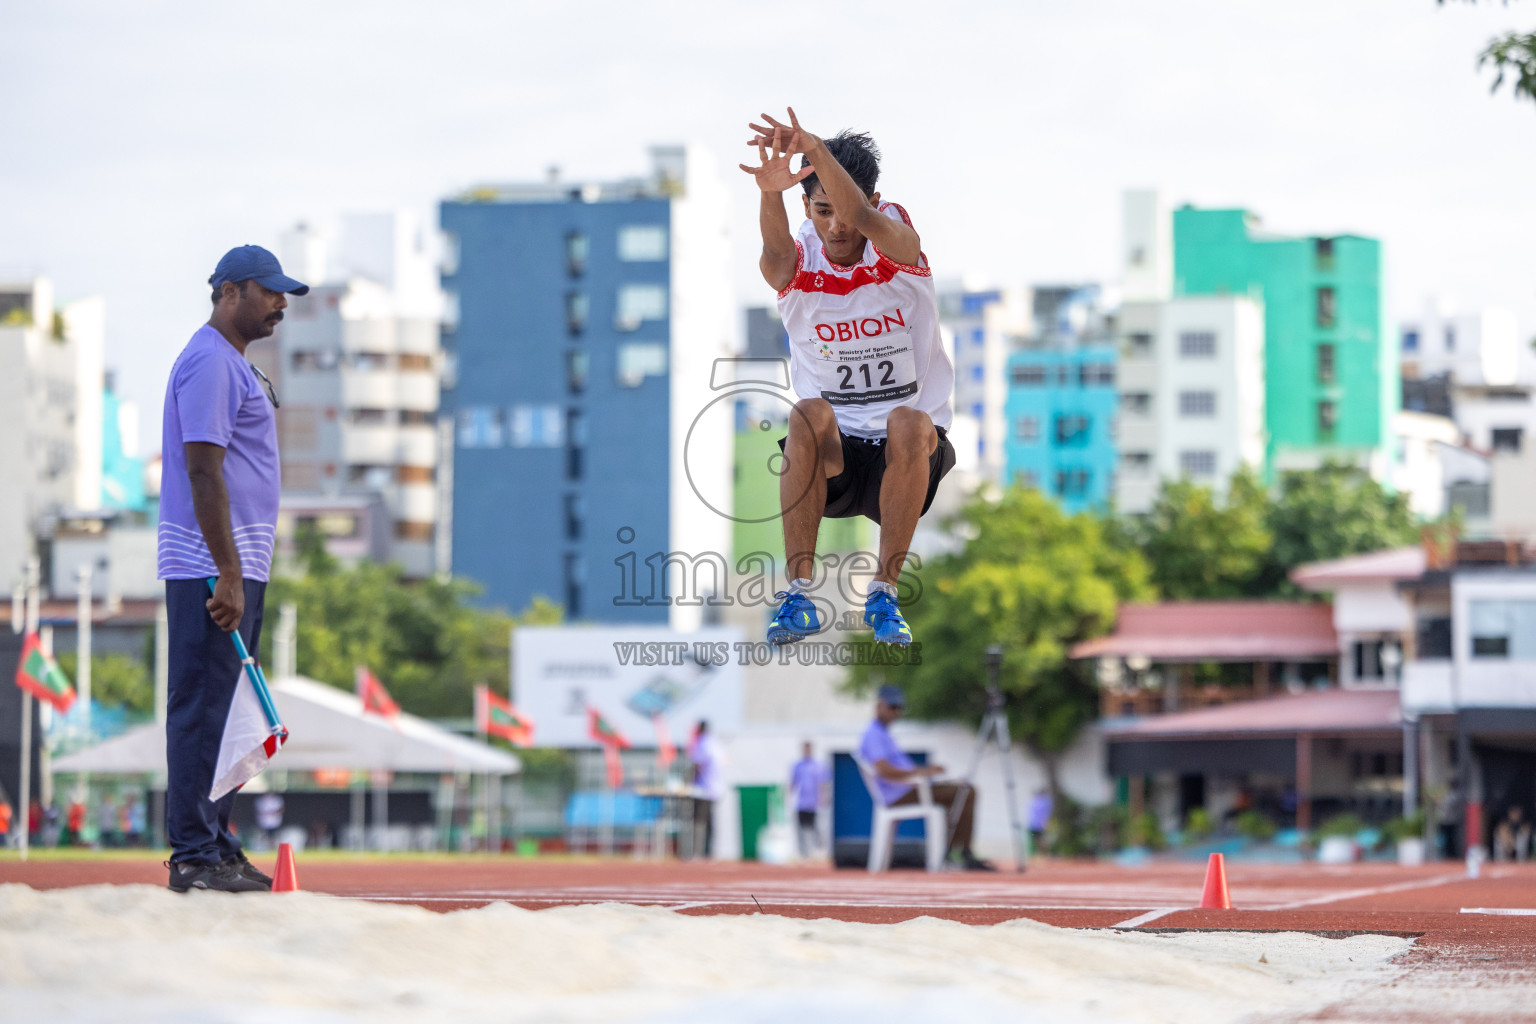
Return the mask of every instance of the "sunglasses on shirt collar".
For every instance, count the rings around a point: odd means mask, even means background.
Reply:
[[[280,408],[280,403],[276,394],[274,386],[272,382],[253,362],[250,366],[263,385],[267,395],[274,408]]]

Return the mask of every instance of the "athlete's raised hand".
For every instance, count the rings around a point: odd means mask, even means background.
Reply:
[[[792,108],[787,108],[790,123],[786,124],[765,113],[760,116],[766,124],[749,123],[749,128],[756,133],[756,138],[749,140],[748,145],[759,145],[767,143],[775,131],[782,133],[782,137],[790,140],[786,152],[792,155],[810,153],[815,146],[822,142],[821,138],[806,131],[800,124]]]
[[[768,134],[753,141],[759,151],[760,165],[756,167],[745,164],[738,164],[743,171],[754,176],[762,192],[782,193],[814,172],[814,168],[807,162],[803,161],[799,171],[791,171],[790,166],[792,153],[803,151],[795,148],[799,143],[798,134],[790,135],[788,145],[783,144],[783,136],[788,133],[780,127],[776,127]]]

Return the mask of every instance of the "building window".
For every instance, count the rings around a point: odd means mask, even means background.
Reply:
[[[430,372],[432,368],[432,356],[424,354],[406,353],[397,356],[397,368],[403,372]]]
[[[1123,392],[1121,396],[1121,408],[1124,413],[1130,415],[1149,416],[1152,411],[1152,397],[1150,393],[1142,392]]]
[[[665,260],[668,255],[668,228],[662,225],[629,225],[620,228],[618,232],[618,256],[621,261],[630,262],[653,262]]]
[[[1022,443],[1036,443],[1039,438],[1039,421],[1037,417],[1031,416],[1022,416],[1015,420],[1015,439]]]
[[[1444,329],[1444,347],[1447,352],[1454,352],[1456,348],[1456,331],[1454,326],[1447,325]]]
[[[1318,238],[1314,242],[1315,269],[1319,271],[1332,271],[1334,267],[1335,248],[1333,238]]]
[[[338,366],[339,360],[338,353],[333,350],[322,350],[318,351],[294,351],[291,358],[292,368],[295,372],[312,372],[333,370]]]
[[[667,315],[667,289],[661,285],[639,284],[627,284],[619,287],[617,299],[616,326],[622,330],[635,330],[643,321],[664,319]]]
[[[391,424],[396,420],[391,410],[359,408],[348,411],[348,417],[351,424],[357,426],[381,426]]]
[[[649,342],[645,343],[627,343],[617,346],[617,377],[619,385],[629,388],[639,387],[647,376],[665,376],[668,368],[668,350],[664,343]]]
[[[559,447],[563,442],[561,408],[557,405],[516,405],[509,410],[508,444],[513,447],[524,448],[548,448]]]
[[[1333,384],[1335,380],[1335,346],[1329,342],[1317,345],[1317,379],[1320,384]]]
[[[566,411],[566,475],[568,480],[576,481],[582,479],[584,471],[584,453],[586,442],[586,427],[584,415],[580,410],[572,408]]]
[[[1418,620],[1416,634],[1416,652],[1419,659],[1449,660],[1452,655],[1452,626],[1450,617],[1428,617]]]
[[[1216,452],[1211,450],[1192,450],[1180,452],[1179,458],[1181,473],[1192,478],[1213,478],[1216,474]]]
[[[572,277],[579,277],[586,271],[590,247],[589,237],[578,231],[569,231],[565,237],[565,246],[566,264],[568,275]]]
[[[972,330],[971,334],[973,347],[980,347],[984,345],[985,341],[985,329],[977,328]]]
[[[1319,440],[1332,440],[1337,424],[1337,410],[1336,403],[1326,400],[1318,402],[1317,409],[1317,418]]]
[[[972,402],[970,410],[972,417],[978,420],[982,419],[984,415],[984,407],[982,403],[978,402]]]
[[[1383,659],[1384,641],[1377,640],[1373,641],[1358,641],[1353,644],[1354,675],[1356,679],[1367,680],[1379,680],[1385,677]]]
[[[403,426],[430,426],[435,423],[436,417],[434,412],[419,410],[401,410],[399,416],[399,423]]]
[[[1127,475],[1143,476],[1150,472],[1152,465],[1152,456],[1150,452],[1142,451],[1128,451],[1121,454],[1121,464],[1124,468]]]
[[[1086,496],[1088,492],[1090,473],[1085,469],[1059,470],[1055,475],[1055,489],[1058,496],[1072,498],[1077,498]]]
[[[1080,387],[1105,386],[1113,386],[1115,382],[1115,368],[1113,364],[1085,364],[1080,365],[1078,372],[1078,381]]]
[[[1182,358],[1199,358],[1203,359],[1216,358],[1216,333],[1209,331],[1192,331],[1179,333],[1179,353]]]
[[[504,444],[503,414],[499,408],[473,405],[460,410],[458,426],[458,444],[461,449],[474,449],[499,448]]]
[[[1419,332],[1416,330],[1405,330],[1402,335],[1402,350],[1405,352],[1417,352],[1419,348]]]
[[[1491,433],[1491,446],[1494,451],[1505,451],[1518,453],[1521,449],[1524,428],[1514,427],[1512,428],[1492,428]]]
[[[1080,414],[1058,414],[1055,419],[1054,434],[1056,444],[1060,446],[1080,446],[1088,443],[1090,431],[1090,418]]]
[[[578,618],[581,614],[582,586],[585,574],[585,568],[583,560],[579,554],[567,553],[564,557],[565,611],[565,618],[569,620]]]
[[[1473,600],[1469,602],[1469,620],[1472,657],[1517,660],[1536,660],[1536,600],[1507,599],[1503,600]]]
[[[446,231],[441,233],[442,247],[440,266],[440,273],[445,276],[451,276],[457,273],[460,264],[461,254],[461,243],[458,234]]]
[[[1153,351],[1153,335],[1149,333],[1133,333],[1126,336],[1126,355],[1134,357],[1149,357]]]
[[[1032,470],[1023,469],[1015,471],[1014,476],[1014,482],[1016,486],[1028,489],[1036,489],[1038,486],[1038,475]]]
[[[1012,370],[1012,383],[1017,386],[1044,386],[1046,371],[1044,366],[1036,364],[1014,366]]]
[[[975,382],[982,382],[984,379],[984,367],[980,365],[976,365],[971,368],[971,379]]]
[[[1325,286],[1316,289],[1316,325],[1321,328],[1330,328],[1335,325],[1336,315],[1336,296],[1334,288]]]
[[[581,539],[585,516],[585,504],[580,494],[566,494],[563,501],[564,519],[564,530],[566,539],[574,541]]]
[[[566,355],[566,361],[568,392],[573,395],[579,395],[585,390],[589,367],[589,355],[583,350],[569,350]]]
[[[587,324],[589,309],[589,298],[584,292],[566,292],[565,301],[566,320],[568,333],[573,336],[580,335]]]
[[[1216,393],[1212,391],[1184,391],[1179,393],[1179,412],[1182,417],[1198,417],[1207,418],[1216,416]]]

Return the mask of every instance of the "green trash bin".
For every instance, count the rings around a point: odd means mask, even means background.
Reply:
[[[744,785],[738,787],[741,829],[741,856],[743,860],[758,861],[757,843],[760,830],[769,824],[771,808],[777,785]]]

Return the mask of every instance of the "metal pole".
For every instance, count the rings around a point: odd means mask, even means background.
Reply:
[[[31,763],[33,700],[30,692],[23,690],[22,698],[20,797],[18,856],[24,862],[28,856],[31,795]],[[24,624],[24,636],[37,631],[40,615],[40,562],[36,556],[28,558],[26,570],[26,608]]]
[[[1404,763],[1403,814],[1404,818],[1410,818],[1418,811],[1418,722],[1412,719],[1405,719],[1402,726]]]
[[[1024,831],[1019,817],[1015,782],[1011,762],[1011,740],[1000,685],[1000,671],[1003,658],[1003,648],[997,644],[987,648],[988,686],[988,703],[1002,759],[1009,818],[1015,857],[1016,871],[1021,873],[1025,871]]]

